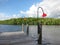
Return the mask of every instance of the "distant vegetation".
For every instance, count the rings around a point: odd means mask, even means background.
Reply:
[[[37,18],[25,18],[27,19],[22,18],[18,18],[16,19],[12,19],[8,20],[0,21],[0,24],[4,24],[13,25],[21,25],[22,23],[27,24],[28,23],[30,25],[37,25],[37,21],[42,22],[43,25],[60,25],[60,19],[50,18],[38,18],[38,21]]]

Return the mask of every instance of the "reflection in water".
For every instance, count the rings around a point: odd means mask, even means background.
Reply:
[[[42,41],[43,45],[59,45],[60,43],[60,26],[52,25],[51,26],[47,25],[43,25],[42,28]],[[34,40],[36,37],[36,40],[38,36],[37,31],[37,26],[30,26],[29,31],[30,29],[30,35],[34,37]]]
[[[59,45],[60,43],[60,26],[54,26],[56,25],[52,26],[43,26],[43,40],[45,37],[46,41],[47,42],[48,42],[52,44],[53,45]]]
[[[52,25],[51,26],[47,25],[43,25],[42,28],[42,45],[59,45],[60,43],[60,26]],[[0,25],[0,32],[4,32],[8,31],[6,32],[17,31],[21,31],[22,29],[21,30],[21,25]],[[37,41],[38,37],[37,30],[37,25],[30,25],[29,28],[29,36],[30,36],[35,40],[33,41]],[[24,26],[24,30],[26,34],[26,26]]]

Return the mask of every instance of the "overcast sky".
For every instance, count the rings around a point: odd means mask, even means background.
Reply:
[[[38,7],[42,7],[44,11],[47,15],[46,17],[51,18],[60,18],[60,0],[0,0],[0,20],[2,20],[14,18],[27,17],[37,17],[37,9]],[[42,12],[40,8],[39,10],[39,16],[41,19],[42,16]]]

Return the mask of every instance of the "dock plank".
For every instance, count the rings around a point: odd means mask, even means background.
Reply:
[[[8,34],[7,32],[0,34],[0,45],[36,45],[36,41],[34,41],[34,39],[32,37],[28,36],[24,32],[9,32]],[[10,33],[11,33],[11,34]]]

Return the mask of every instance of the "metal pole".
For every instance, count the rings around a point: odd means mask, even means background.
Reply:
[[[40,8],[41,8],[43,13],[44,13],[43,9],[40,7],[38,7],[37,12],[37,19],[38,31],[38,37],[39,35],[38,40],[38,44],[42,44],[42,23],[39,23],[38,21],[39,9]]]
[[[44,11],[42,7],[38,7],[37,10],[37,20],[38,20],[39,14],[39,8],[41,8],[41,9],[44,14]],[[38,21],[37,21],[37,22],[38,22]]]

